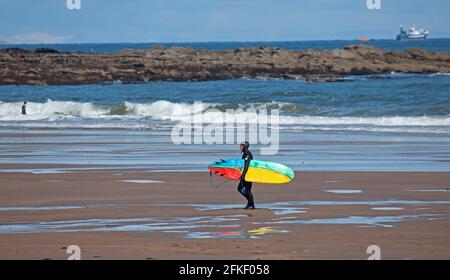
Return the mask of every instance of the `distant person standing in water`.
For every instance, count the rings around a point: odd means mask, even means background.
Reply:
[[[26,115],[27,114],[26,111],[26,107],[27,103],[25,100],[22,106],[22,115]]]
[[[252,187],[252,182],[245,181],[245,177],[249,167],[250,163],[250,162],[253,158],[252,153],[248,150],[249,148],[249,142],[246,141],[240,144],[240,148],[242,155],[242,159],[244,159],[245,163],[244,162],[244,167],[237,190],[246,198],[248,202],[246,207],[243,209],[255,209],[254,201],[253,196],[251,191]]]

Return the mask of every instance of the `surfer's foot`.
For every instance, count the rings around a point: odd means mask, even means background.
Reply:
[[[243,209],[248,210],[254,210],[255,208],[255,206],[253,205],[248,205]]]

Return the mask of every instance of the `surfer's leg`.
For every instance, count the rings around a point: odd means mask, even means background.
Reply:
[[[252,187],[252,182],[246,182],[246,186],[245,187],[247,195],[246,197],[248,201],[248,209],[255,209],[254,200],[253,195],[251,191]]]
[[[243,180],[240,180],[240,181],[237,188],[238,192],[242,194],[245,198],[246,196],[246,192],[245,185]]]
[[[249,209],[249,207],[251,207],[247,188],[248,182],[246,182],[243,180],[241,180],[238,186],[237,190],[246,198],[248,202],[244,209]]]

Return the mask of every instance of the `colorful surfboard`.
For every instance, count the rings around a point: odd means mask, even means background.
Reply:
[[[245,180],[251,182],[273,184],[280,184],[289,182],[294,179],[294,171],[290,168],[284,165],[278,163],[258,160],[251,160],[249,168],[247,172]],[[239,180],[242,174],[244,167],[244,159],[228,159],[226,160],[220,160],[212,163],[207,167],[213,174],[234,180]]]

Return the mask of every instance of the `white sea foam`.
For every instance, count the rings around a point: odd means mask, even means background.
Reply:
[[[22,115],[20,114],[22,103],[8,103],[0,102],[0,120],[6,121],[11,120],[37,120],[46,119],[53,120],[63,116],[99,117],[108,113],[108,109],[103,109],[90,103],[83,103],[68,101],[56,101],[48,100],[47,102],[41,103],[29,102],[27,105],[27,115]]]
[[[433,73],[428,76],[450,76],[450,73],[446,73],[436,72],[438,73]]]
[[[127,102],[115,105],[100,105],[68,101],[55,101],[49,100],[44,103],[29,102],[27,106],[27,115],[20,115],[21,102],[10,103],[0,102],[0,126],[47,127],[61,128],[65,127],[84,128],[123,128],[156,129],[150,121],[189,122],[192,118],[192,114],[203,112],[203,123],[222,123],[225,117],[224,104],[204,103],[200,106],[188,103],[176,103],[163,100],[150,103],[137,103]],[[237,123],[247,123],[257,120],[257,109],[267,109],[270,115],[270,109],[280,109],[280,128],[300,129],[335,130],[363,130],[387,132],[435,132],[450,133],[450,116],[435,117],[427,116],[357,117],[339,117],[296,115],[286,115],[290,108],[298,105],[284,102],[266,102],[268,103],[243,105],[237,110],[227,116]]]

